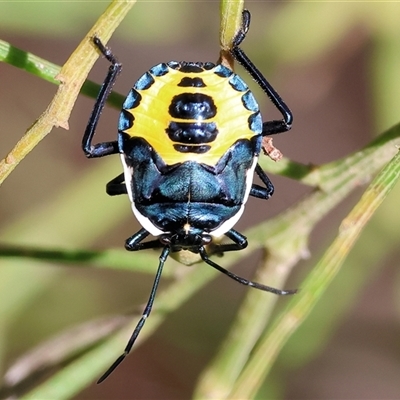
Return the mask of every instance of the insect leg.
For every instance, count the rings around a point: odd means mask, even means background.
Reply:
[[[275,106],[283,116],[283,120],[278,120],[268,121],[263,124],[263,136],[284,132],[290,130],[293,120],[293,116],[289,108],[263,75],[252,62],[245,53],[239,46],[245,38],[250,24],[250,12],[247,10],[243,10],[243,19],[242,26],[233,41],[233,45],[230,51],[235,60],[242,65],[267,95]]]
[[[274,187],[268,176],[266,174],[262,169],[258,163],[255,169],[255,170],[255,171],[263,183],[264,183],[265,187],[255,184],[253,184],[251,189],[250,191],[250,195],[254,197],[268,200],[273,195],[274,191]]]
[[[125,183],[124,173],[122,173],[107,183],[106,188],[106,193],[111,196],[119,195],[123,194],[127,194],[127,189]]]
[[[117,61],[117,60],[108,48],[103,45],[99,38],[95,36],[92,41],[96,47],[111,64],[106,77],[102,85],[92,112],[82,140],[82,148],[86,156],[90,158],[100,157],[118,153],[118,142],[116,141],[98,143],[93,145],[92,142],[98,122],[106,101],[111,92],[117,77],[121,71],[123,65]]]

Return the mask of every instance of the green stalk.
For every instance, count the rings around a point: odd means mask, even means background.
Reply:
[[[399,151],[372,182],[358,203],[340,225],[338,235],[316,266],[308,276],[302,285],[302,289],[298,295],[290,301],[289,305],[266,333],[261,338],[253,353],[251,358],[234,385],[232,390],[226,398],[233,399],[251,399],[255,397],[280,351],[290,336],[306,318],[340,269],[345,259],[355,243],[365,225],[393,188],[400,176],[400,153]]]
[[[283,214],[246,232],[248,239],[252,246],[256,243],[263,248],[267,256],[261,263],[255,277],[256,281],[266,282],[271,286],[282,288],[294,265],[309,252],[307,248],[309,235],[317,223],[355,188],[359,182],[374,174],[394,155],[400,135],[400,125],[397,125],[375,140],[370,145],[338,162],[333,162],[315,169],[311,174],[316,175],[309,180],[315,181],[326,190],[317,190]],[[259,291],[249,290],[233,326],[220,351],[201,376],[195,394],[195,398],[202,399],[210,398],[215,399],[229,398],[231,390],[249,359],[249,355],[258,341],[268,322],[277,300],[277,296],[269,296]],[[268,363],[269,358],[264,356],[264,361]],[[295,295],[293,301],[296,301],[299,295]],[[305,290],[301,284],[301,294]]]
[[[68,120],[74,104],[86,77],[97,59],[98,55],[91,42],[91,39],[95,33],[106,43],[127,13],[136,1],[134,0],[114,0],[99,19],[73,53],[61,69],[59,73],[54,79],[60,82],[59,88],[52,101],[44,112],[25,134],[8,154],[4,160],[0,161],[0,185],[31,150],[51,131],[53,127],[61,127],[68,130]],[[8,57],[14,58],[10,54]]]

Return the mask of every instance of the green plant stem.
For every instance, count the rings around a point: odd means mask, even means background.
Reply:
[[[0,62],[4,62],[14,66],[50,82],[57,85],[60,83],[55,77],[60,73],[61,67],[55,64],[41,58],[31,53],[21,50],[2,40],[0,40]]]
[[[28,246],[20,246],[0,244],[0,258],[17,258],[35,260],[44,262],[70,264],[74,266],[90,267],[126,270],[150,274],[154,275],[154,266],[157,262],[158,256],[156,253],[142,252],[135,253],[135,257],[124,249],[110,249],[99,251],[83,250],[55,249],[43,248]],[[163,277],[173,276],[173,270],[170,268],[163,272]]]
[[[16,393],[22,393],[29,390],[29,384],[39,378],[39,376],[46,376],[51,369],[67,362],[78,356],[89,347],[105,338],[120,327],[127,325],[127,319],[131,320],[130,316],[120,316],[107,317],[89,321],[73,327],[40,344],[16,360],[4,375],[2,387],[0,391],[0,398],[4,398]]]
[[[14,66],[32,74],[53,84],[59,85],[60,81],[56,79],[61,70],[61,66],[55,64],[33,54],[22,50],[0,39],[0,61]],[[90,80],[86,80],[81,88],[80,93],[89,97],[95,98],[99,91],[100,85]],[[107,100],[107,104],[116,108],[120,108],[124,98],[121,94],[112,92]]]
[[[232,48],[233,40],[240,28],[242,23],[242,15],[244,0],[222,0],[220,3],[220,32],[219,36],[220,40],[220,57],[219,62],[232,70],[234,69],[234,60],[229,50]]]
[[[103,343],[90,350],[80,358],[65,367],[49,379],[41,384],[21,398],[25,400],[30,399],[68,399],[77,393],[95,379],[99,377],[104,371],[115,359],[118,354],[122,351],[138,320],[137,318],[131,318],[129,324],[127,324],[110,338]],[[199,290],[218,273],[211,268],[208,268],[203,265],[190,269],[186,275],[171,285],[164,291],[157,296],[157,304],[151,316],[148,320],[134,348],[135,349],[148,337],[154,332],[170,312],[178,308],[188,300],[193,294]]]
[[[358,203],[340,225],[338,236],[306,279],[299,294],[293,298],[287,308],[280,316],[271,327],[261,338],[248,363],[237,380],[231,392],[227,398],[232,399],[244,398],[248,399],[254,398],[263,382],[281,349],[289,337],[305,319],[342,266],[344,260],[354,245],[363,228],[397,182],[400,175],[400,153],[398,152],[370,185]]]
[[[295,162],[284,158],[278,162],[273,162],[267,157],[260,156],[259,163],[266,171],[283,176],[294,179],[304,184],[314,187],[318,187],[327,192],[332,192],[337,187],[342,184],[343,176],[347,174],[351,178],[352,173],[349,169],[355,167],[365,171],[364,178],[368,178],[369,174],[374,173],[383,165],[381,160],[389,160],[393,154],[393,149],[395,145],[399,143],[400,133],[400,126],[397,124],[379,136],[362,149],[350,155],[343,158],[321,166],[307,165]]]
[[[357,186],[376,173],[396,152],[396,144],[400,144],[400,125],[397,125],[382,135],[365,148],[338,162],[329,163],[310,172],[315,175],[311,179],[316,182],[319,180],[320,186],[328,190],[316,190],[293,207],[274,219],[253,228],[246,232],[249,242],[265,249],[268,255],[257,270],[256,280],[281,288],[295,264],[308,253],[307,245],[310,233],[316,224]],[[228,398],[232,388],[242,371],[253,348],[267,324],[277,297],[266,297],[264,293],[250,290],[238,314],[237,319],[217,356],[203,373],[195,393],[195,399],[217,399]]]
[[[52,101],[44,112],[39,118],[28,130],[16,145],[0,163],[0,185],[28,153],[51,131],[53,127],[61,127],[68,130],[68,120],[74,104],[81,88],[98,55],[91,43],[91,39],[95,33],[106,43],[127,13],[136,1],[133,0],[127,1],[114,0],[99,19],[61,69],[60,73],[55,78],[61,83]]]
[[[232,46],[233,39],[238,31],[241,25],[242,21],[242,15],[244,0],[222,0],[220,3],[220,13],[221,17],[220,30],[220,46],[222,50],[229,50]]]

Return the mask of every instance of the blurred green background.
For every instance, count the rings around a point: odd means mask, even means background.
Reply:
[[[400,3],[372,3],[278,2],[256,1],[245,4],[252,13],[252,26],[243,47],[291,108],[295,117],[292,131],[274,139],[274,143],[288,158],[305,163],[320,164],[335,160],[359,149],[384,130],[400,120]],[[400,392],[399,311],[399,187],[397,187],[371,221],[332,287],[307,321],[286,346],[265,387],[262,398],[306,399],[329,398],[341,399],[398,398]],[[49,247],[102,249],[123,246],[124,240],[139,228],[126,197],[112,198],[105,194],[104,185],[122,171],[118,158],[87,161],[80,148],[81,138],[94,101],[80,96],[71,117],[69,131],[56,129],[27,157],[2,186],[0,204],[1,242],[19,245],[28,244]],[[41,342],[76,324],[101,316],[133,309],[146,301],[153,277],[121,271],[79,268],[17,259],[0,259],[0,351],[3,371],[20,355]],[[246,289],[220,277],[169,318],[151,339],[147,341],[104,384],[86,389],[77,399],[138,398],[189,398],[200,372],[215,354],[227,331]],[[124,95],[144,71],[158,62],[172,60],[217,61],[218,51],[219,1],[138,2],[109,42],[124,67],[115,89]],[[0,3],[0,38],[61,66],[108,4],[101,2],[48,2]],[[4,156],[46,107],[56,90],[55,86],[8,65],[0,64],[0,158]],[[311,258],[300,264],[287,287],[297,286],[336,234],[339,223],[362,193],[361,187],[317,227],[311,239]],[[285,178],[272,177],[277,190],[263,211],[264,218],[270,218],[298,201],[309,189]],[[109,109],[104,112],[98,131],[100,140],[115,138],[118,111]],[[252,200],[237,227],[242,230],[260,220],[258,200]],[[267,98],[254,88],[266,119],[277,117]],[[101,83],[109,65],[100,59],[89,77]],[[250,278],[259,253],[238,267],[234,271]]]

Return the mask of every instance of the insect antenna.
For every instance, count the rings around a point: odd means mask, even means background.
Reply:
[[[163,268],[166,260],[170,252],[170,247],[165,245],[159,258],[159,265],[155,277],[148,301],[140,319],[135,328],[123,352],[116,360],[99,379],[97,382],[98,384],[104,381],[121,363],[130,352],[139,334],[151,312],[155,297],[162,273]]]
[[[204,262],[226,275],[232,279],[242,284],[264,291],[270,292],[279,295],[291,295],[297,293],[297,289],[291,290],[284,290],[278,289],[268,286],[252,281],[248,280],[233,273],[225,269],[211,260],[209,259],[208,255],[203,247],[199,248],[199,253]]]

